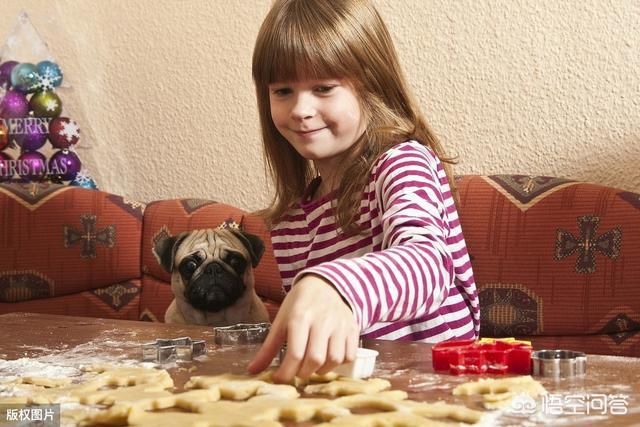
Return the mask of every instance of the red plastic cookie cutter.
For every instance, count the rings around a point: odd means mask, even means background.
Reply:
[[[530,342],[517,340],[513,338],[494,339],[490,338],[484,338],[480,340],[457,340],[444,342],[436,344],[432,347],[432,363],[435,371],[449,371],[452,375],[475,374],[531,374],[531,358],[532,348]]]

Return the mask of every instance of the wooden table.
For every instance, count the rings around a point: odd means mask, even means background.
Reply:
[[[226,373],[243,373],[256,350],[257,346],[221,347],[212,344],[212,328],[129,321],[23,313],[12,313],[0,316],[0,359],[11,360],[22,358],[32,358],[51,363],[63,363],[69,366],[99,362],[115,362],[124,358],[139,360],[141,356],[141,344],[159,338],[174,338],[184,336],[207,340],[207,353],[191,362],[172,363],[166,366],[180,391],[190,376]],[[572,424],[592,424],[617,426],[640,424],[640,359],[611,356],[588,355],[587,373],[585,377],[556,381],[544,378],[539,379],[551,395],[561,400],[580,394],[584,400],[599,400],[598,395],[627,395],[627,415],[616,415],[606,412],[590,410],[590,414],[570,415],[568,408],[562,408],[561,420]],[[466,405],[481,410],[480,397],[456,397],[451,394],[452,389],[460,383],[478,379],[474,376],[461,377],[434,373],[431,363],[431,346],[427,344],[385,341],[365,341],[365,346],[377,350],[379,354],[374,376],[389,379],[393,388],[408,391],[410,399],[432,402],[438,400]],[[530,417],[526,415],[501,414],[494,425],[522,424],[526,420],[533,425],[547,423],[555,417],[542,412]],[[0,371],[0,378],[9,373]],[[195,366],[193,373],[187,370]]]

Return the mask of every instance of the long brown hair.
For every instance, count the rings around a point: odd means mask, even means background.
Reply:
[[[312,162],[300,156],[278,131],[272,121],[268,85],[275,82],[297,81],[306,78],[345,78],[355,87],[367,125],[364,134],[346,153],[340,166],[342,174],[335,211],[337,223],[344,232],[358,232],[354,225],[358,217],[361,197],[373,166],[380,155],[396,144],[412,139],[432,148],[443,162],[453,195],[456,186],[449,168],[453,160],[445,156],[442,146],[427,123],[407,87],[390,34],[374,6],[367,0],[276,0],[261,26],[254,49],[252,71],[256,89],[265,158],[265,165],[275,184],[275,195],[269,206],[260,212],[269,225],[279,222],[284,214],[300,200],[309,183],[317,174]]]

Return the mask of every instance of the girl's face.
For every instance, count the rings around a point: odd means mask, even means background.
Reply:
[[[357,94],[347,80],[339,79],[323,79],[289,82],[277,82],[269,85],[271,114],[275,127],[302,157],[313,161],[322,174],[333,173],[343,153],[352,146],[364,132],[365,125]]]

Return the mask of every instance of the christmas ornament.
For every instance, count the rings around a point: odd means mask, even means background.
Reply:
[[[49,124],[49,139],[52,145],[57,148],[66,148],[77,143],[80,136],[80,130],[76,122],[67,117],[59,117],[51,120]]]
[[[17,61],[6,61],[0,65],[0,87],[4,87],[9,88],[11,85],[11,73],[14,67],[19,64]]]
[[[8,147],[10,142],[9,129],[4,120],[0,119],[0,150],[3,150]]]
[[[0,152],[0,182],[5,181],[12,178],[10,163],[13,162],[13,158],[4,152]]]
[[[24,95],[19,92],[8,90],[0,102],[0,117],[7,118],[18,118],[27,116],[29,111],[29,103]]]
[[[73,152],[66,149],[58,151],[52,155],[49,161],[49,171],[57,180],[66,181],[74,180],[81,168],[81,162],[77,155]]]
[[[73,149],[80,139],[81,112],[74,119],[79,121],[70,120],[66,96],[68,92],[56,90],[64,86],[68,89],[67,79],[61,67],[54,58],[46,43],[33,25],[26,13],[22,12],[18,17],[17,24],[9,34],[0,50],[0,150],[5,149],[15,160],[3,161],[2,166],[9,162],[12,179],[28,182],[30,180],[45,180],[83,187],[97,189],[96,181],[82,166],[83,157]],[[90,134],[83,133],[83,146],[91,146]],[[19,146],[20,152],[14,155],[12,150]],[[48,139],[52,145],[46,144]]]
[[[38,86],[38,71],[35,65],[28,63],[22,63],[14,67],[11,73],[11,84],[15,90],[24,93],[31,93],[36,91]]]
[[[84,188],[98,190],[97,184],[93,178],[89,175],[86,169],[81,169],[81,171],[77,174],[75,178],[70,184],[70,185]]]
[[[36,117],[45,117],[54,118],[60,116],[62,109],[62,102],[56,93],[52,91],[41,91],[34,94],[29,101],[29,106]]]
[[[38,90],[45,91],[53,90],[56,87],[60,86],[62,82],[63,76],[62,72],[58,65],[50,61],[42,61],[37,64],[38,76]]]
[[[35,151],[33,152],[26,152],[20,155],[17,162],[17,171],[19,176],[24,179],[30,181],[40,181],[45,175],[47,166],[45,156],[39,152]]]
[[[21,133],[16,133],[14,136],[16,143],[22,148],[22,152],[31,151],[35,151],[42,147],[46,142],[48,133],[46,127],[34,125],[24,125]]]

